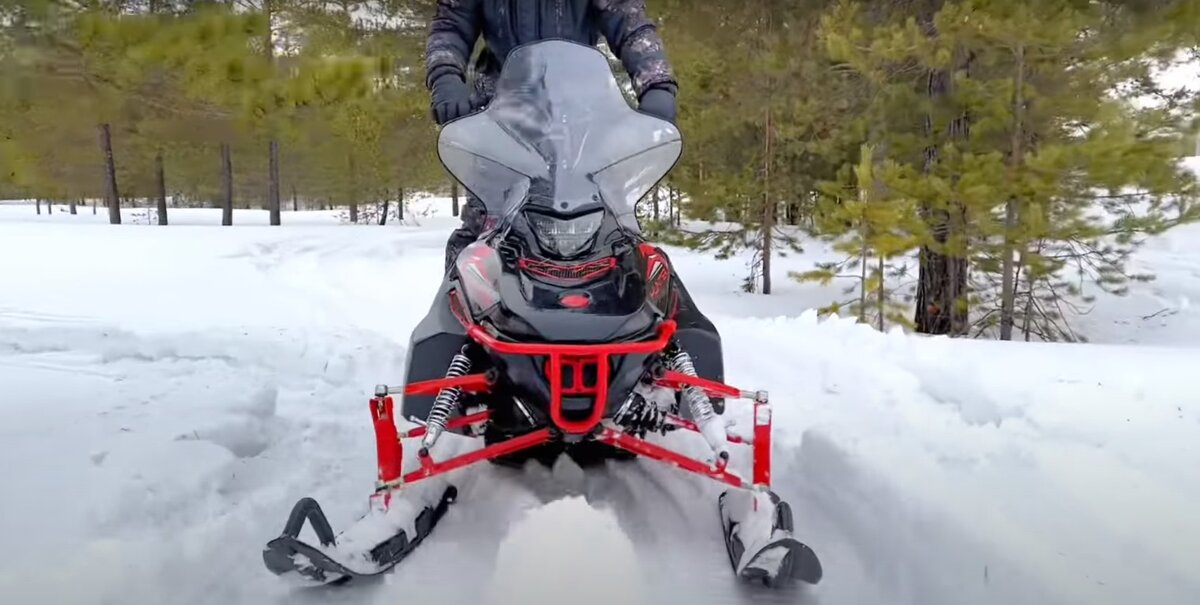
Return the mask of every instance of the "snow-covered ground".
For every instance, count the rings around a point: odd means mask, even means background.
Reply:
[[[846,320],[818,320],[808,309],[836,296],[814,285],[786,283],[782,271],[808,268],[811,257],[781,260],[775,297],[738,293],[745,260],[719,261],[677,249],[671,255],[686,283],[723,334],[730,382],[771,391],[776,411],[775,486],[793,504],[801,537],[823,558],[826,578],[818,587],[773,593],[750,590],[731,579],[717,523],[715,484],[646,461],[618,465],[585,475],[570,465],[516,472],[483,466],[463,472],[461,499],[425,545],[381,582],[343,590],[298,592],[263,569],[260,547],[278,532],[294,500],[309,494],[321,501],[338,529],[362,513],[375,476],[373,439],[366,404],[374,383],[399,381],[409,333],[431,304],[452,219],[427,215],[417,225],[347,226],[325,213],[284,213],[284,228],[268,228],[262,212],[238,211],[234,228],[219,228],[219,212],[171,209],[171,227],[148,226],[130,209],[125,226],[107,226],[104,213],[35,215],[32,206],[0,204],[0,603],[431,603],[460,604],[620,603],[1025,604],[1192,604],[1200,597],[1200,396],[1193,373],[1200,363],[1200,316],[1189,302],[1200,299],[1200,227],[1187,227],[1149,245],[1135,261],[1159,274],[1124,299],[1103,298],[1079,325],[1095,345],[1061,345],[964,341],[879,333]]]

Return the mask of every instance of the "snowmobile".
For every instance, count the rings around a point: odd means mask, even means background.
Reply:
[[[344,533],[335,535],[320,506],[310,497],[296,503],[280,535],[268,543],[262,555],[269,571],[321,586],[388,572],[428,538],[459,496],[448,476],[476,463],[521,464],[566,454],[584,461],[644,457],[726,484],[716,506],[731,567],[738,578],[773,586],[820,581],[823,569],[813,550],[795,538],[791,508],[771,490],[771,408],[766,392],[745,390],[724,384],[720,337],[712,323],[698,312],[663,251],[643,238],[633,209],[671,171],[682,153],[682,136],[674,125],[631,108],[599,49],[553,39],[519,47],[508,57],[488,108],[443,125],[437,151],[446,169],[487,207],[491,219],[479,239],[464,248],[446,274],[428,314],[412,333],[403,386],[378,385],[369,403],[376,436],[377,480],[367,513]],[[752,428],[739,435],[723,421],[731,400],[748,401]],[[661,443],[664,435],[692,435],[711,454],[698,459]],[[749,478],[735,470],[730,453],[735,446],[749,450]],[[305,523],[311,525],[319,546],[300,540]],[[451,439],[475,444],[461,452],[446,442]]]

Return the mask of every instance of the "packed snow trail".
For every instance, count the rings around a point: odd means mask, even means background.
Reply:
[[[1200,349],[953,341],[881,334],[847,320],[819,321],[799,304],[814,293],[796,289],[770,299],[736,294],[742,264],[672,250],[686,285],[722,331],[731,383],[770,390],[775,407],[775,486],[795,509],[798,535],[821,556],[827,574],[820,586],[773,593],[751,590],[732,579],[717,524],[716,484],[646,461],[611,465],[586,474],[570,463],[514,470],[483,466],[461,472],[461,498],[427,542],[384,580],[348,589],[297,591],[263,569],[259,553],[299,496],[317,497],[337,530],[361,514],[375,475],[373,437],[366,405],[374,383],[399,382],[408,334],[428,308],[439,277],[448,219],[392,228],[338,226],[319,212],[297,216],[285,227],[217,228],[211,211],[176,212],[169,228],[103,225],[86,215],[29,218],[32,208],[0,208],[0,465],[5,471],[0,519],[0,603],[368,603],[527,604],[569,599],[579,603],[1059,604],[1192,603],[1200,592],[1200,517],[1200,394],[1193,385]],[[1171,318],[1170,345],[1200,342],[1180,331],[1197,325],[1184,304]],[[1183,235],[1163,245],[1179,260],[1200,250]],[[1199,280],[1155,284],[1161,291],[1196,292]],[[607,589],[563,595],[569,587]]]

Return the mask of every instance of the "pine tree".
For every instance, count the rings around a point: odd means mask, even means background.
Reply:
[[[832,184],[817,214],[819,231],[834,242],[833,249],[847,256],[841,260],[820,263],[811,271],[791,274],[798,281],[814,281],[828,285],[836,279],[849,279],[853,283],[842,292],[856,295],[848,300],[838,301],[820,309],[821,313],[840,313],[844,308],[861,322],[874,324],[882,332],[888,323],[912,328],[905,315],[907,306],[895,299],[895,288],[888,284],[908,274],[908,267],[902,262],[897,264],[895,259],[908,255],[922,239],[923,223],[918,219],[917,200],[890,190],[889,183],[896,181],[901,169],[895,162],[882,158],[873,145],[864,143],[859,154],[859,162],[853,169],[852,181],[842,188]]]
[[[744,290],[771,292],[771,259],[800,249],[798,231],[784,227],[785,223],[801,224],[800,212],[811,210],[818,181],[835,170],[840,161],[830,161],[830,156],[850,156],[836,121],[848,105],[836,75],[820,53],[814,31],[824,0],[790,0],[786,2],[717,2],[680,6],[665,2],[663,32],[681,81],[681,124],[686,146],[685,156],[669,181],[685,195],[687,216],[712,224],[708,227],[686,233],[677,241],[698,249],[715,251],[717,258],[728,258],[748,248],[752,255]]]
[[[1080,283],[1089,282],[1119,294],[1129,280],[1147,277],[1127,274],[1124,266],[1139,237],[1195,218],[1187,176],[1177,168],[1179,142],[1186,130],[1184,98],[1168,98],[1164,108],[1137,109],[1131,95],[1155,92],[1147,77],[1152,57],[1161,53],[1162,28],[1103,6],[1062,1],[1034,2],[971,0],[945,4],[932,14],[871,14],[855,3],[843,2],[826,18],[825,31],[831,55],[857,72],[873,101],[866,109],[868,140],[881,145],[895,165],[886,181],[890,191],[921,201],[924,228],[905,230],[921,237],[915,314],[918,331],[964,335],[972,324],[979,335],[998,327],[1000,338],[1011,338],[1016,327],[1045,339],[1075,338],[1062,308],[1087,301]],[[1135,211],[1105,201],[1129,202],[1132,195],[1140,201]],[[923,74],[924,85],[911,86],[911,74]],[[908,107],[920,108],[921,116],[904,115]],[[975,268],[970,281],[965,281],[967,262]]]

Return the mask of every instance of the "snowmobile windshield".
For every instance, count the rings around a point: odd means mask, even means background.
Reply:
[[[623,225],[636,231],[635,205],[677,163],[683,147],[679,131],[669,122],[634,110],[624,97],[606,59],[598,49],[571,42],[552,40],[519,47],[510,54],[497,81],[494,98],[485,111],[447,123],[442,129],[438,147],[440,159],[453,176],[486,205],[489,214],[504,223],[524,209],[535,209],[562,215],[576,215],[607,207]]]

